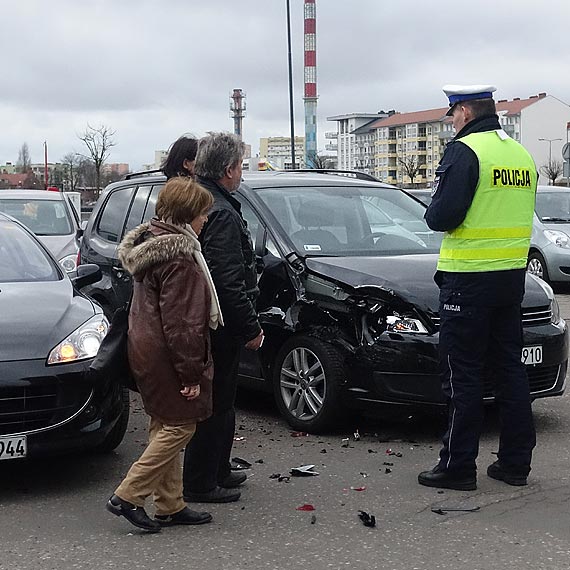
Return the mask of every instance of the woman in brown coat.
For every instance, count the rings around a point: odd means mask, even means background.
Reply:
[[[209,418],[212,410],[212,386],[213,368],[210,350],[209,329],[222,324],[216,293],[197,239],[213,201],[211,194],[190,178],[177,177],[169,180],[159,195],[156,207],[157,217],[129,232],[119,246],[119,257],[123,265],[133,276],[133,295],[129,317],[128,353],[130,366],[140,392],[145,410],[150,415],[149,443],[139,460],[133,464],[124,480],[107,503],[107,509],[116,515],[123,516],[137,527],[156,533],[163,526],[206,523],[212,519],[210,513],[192,511],[185,505],[182,495],[182,474],[179,455],[195,432],[196,423]],[[144,508],[145,499],[153,494],[156,511],[154,520],[149,518]]]

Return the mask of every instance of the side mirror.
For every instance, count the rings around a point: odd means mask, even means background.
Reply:
[[[79,265],[75,271],[68,274],[71,281],[75,288],[80,289],[88,285],[90,285],[102,279],[102,273],[100,267],[95,264],[86,264],[84,265]]]

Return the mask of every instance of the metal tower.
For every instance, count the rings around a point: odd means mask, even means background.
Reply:
[[[234,134],[238,136],[242,140],[242,124],[246,109],[246,101],[245,103],[246,95],[242,89],[234,89],[230,97],[230,115],[234,121]]]
[[[317,152],[317,73],[316,50],[316,0],[304,0],[304,96],[305,118],[305,164],[307,168],[314,168],[314,164],[313,160]]]

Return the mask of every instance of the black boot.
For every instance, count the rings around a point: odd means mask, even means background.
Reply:
[[[438,465],[431,470],[422,472],[418,476],[418,480],[419,484],[430,487],[469,491],[477,489],[476,474],[460,473],[449,472]]]
[[[129,502],[125,501],[116,495],[112,495],[106,505],[107,510],[117,516],[123,516],[132,524],[137,527],[145,530],[149,532],[159,532],[161,528],[160,524],[149,517],[143,507],[138,507]]]
[[[234,488],[239,486],[245,482],[247,478],[246,473],[240,472],[234,472],[232,471],[221,481],[217,484],[221,487],[228,489]]]
[[[487,473],[488,476],[494,479],[502,481],[513,486],[522,486],[527,485],[528,468],[511,468],[503,466],[500,461],[496,461],[488,466]]]

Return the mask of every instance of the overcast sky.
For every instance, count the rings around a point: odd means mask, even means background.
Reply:
[[[247,114],[243,129],[244,140],[257,150],[260,136],[289,136],[286,16],[286,0],[2,0],[0,50],[3,56],[0,96],[0,164],[16,161],[23,141],[28,143],[33,163],[43,161],[43,141],[48,140],[50,162],[60,161],[66,152],[85,152],[77,136],[88,125],[106,124],[117,132],[109,162],[128,162],[133,170],[154,160],[154,149],[166,149],[178,136],[188,131],[199,136],[210,130],[234,130],[228,107],[231,89],[241,88],[247,93]],[[441,86],[446,83],[491,83],[497,85],[496,99],[524,98],[544,91],[570,104],[570,0],[478,0],[472,3],[437,0],[317,0],[317,29],[319,149],[324,148],[324,130],[337,130],[325,117],[337,114],[395,109],[402,112],[446,106]],[[291,0],[296,134],[303,135],[303,0]]]

